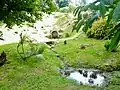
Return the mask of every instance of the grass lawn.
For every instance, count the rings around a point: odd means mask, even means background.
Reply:
[[[4,50],[7,54],[7,63],[1,67],[0,68],[0,90],[102,90],[100,89],[95,87],[83,86],[76,84],[74,81],[68,80],[64,77],[61,76],[57,70],[57,68],[61,67],[61,64],[59,58],[56,57],[56,54],[46,47],[45,51],[43,53],[44,59],[33,57],[30,58],[25,61],[21,60],[18,54],[17,53],[16,48],[17,44],[10,44],[6,45],[0,46],[0,52],[2,52]],[[54,50],[60,54],[60,56],[64,56],[65,57],[65,61],[70,64],[74,67],[80,67],[93,68],[97,68],[106,71],[111,71],[111,72],[113,76],[111,83],[104,89],[107,90],[119,90],[120,88],[120,71],[112,71],[115,70],[119,70],[120,62],[119,57],[120,59],[120,49],[118,49],[118,52],[106,52],[104,48],[104,44],[106,41],[90,39],[88,39],[85,37],[80,36],[78,39],[72,40],[67,41],[67,43],[65,46],[63,42],[58,43],[55,47]],[[81,45],[85,45],[85,49],[81,49],[80,47]]]

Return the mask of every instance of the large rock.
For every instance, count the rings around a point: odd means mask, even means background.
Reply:
[[[3,32],[1,30],[0,32],[0,37],[2,37],[3,36]]]

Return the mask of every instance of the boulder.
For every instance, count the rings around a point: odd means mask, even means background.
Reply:
[[[97,77],[97,73],[93,72],[90,76],[90,78],[96,79]]]
[[[83,74],[84,77],[87,77],[88,75],[88,71],[84,71]]]

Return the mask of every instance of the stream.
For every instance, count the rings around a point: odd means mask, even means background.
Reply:
[[[102,87],[106,86],[109,82],[110,78],[107,77],[109,77],[108,74],[103,72],[99,70],[91,69],[80,68],[78,69],[70,67],[66,68],[65,70],[65,68],[63,69],[59,69],[59,73],[60,72],[62,76],[66,77],[67,79],[77,81],[75,82],[81,85],[85,85],[94,86]]]

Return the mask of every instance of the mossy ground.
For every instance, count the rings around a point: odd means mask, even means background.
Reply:
[[[10,44],[6,45],[0,46],[0,52],[2,52],[4,50],[7,54],[7,63],[1,67],[0,68],[0,90],[102,90],[95,87],[83,86],[77,84],[73,81],[69,80],[64,77],[61,76],[57,70],[57,68],[61,67],[61,63],[59,59],[59,58],[56,57],[56,54],[46,47],[45,51],[43,53],[44,59],[40,59],[35,57],[32,57],[28,59],[25,61],[21,60],[16,50],[16,48],[17,44]],[[118,70],[120,54],[119,48],[117,52],[109,52],[105,51],[104,47],[104,43],[107,41],[101,40],[89,39],[83,35],[80,36],[80,37],[74,40],[69,40],[65,46],[63,42],[58,43],[55,47],[54,49],[60,56],[64,56],[65,57],[65,61],[74,67],[79,67],[94,68],[98,68],[105,71],[111,71],[111,72],[113,76],[111,83],[104,89],[107,90],[119,90],[120,88],[120,71],[112,71],[116,69]],[[79,47],[82,45],[86,45],[86,48],[82,49]]]

